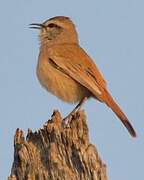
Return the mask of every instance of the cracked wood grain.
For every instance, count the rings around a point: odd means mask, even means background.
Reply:
[[[83,111],[76,112],[73,116],[70,123],[70,127],[64,128],[62,124],[62,119],[60,113],[55,110],[50,121],[49,119],[46,124],[42,128],[35,132],[29,129],[26,138],[25,138],[22,130],[18,129],[16,131],[14,139],[14,160],[11,171],[11,174],[8,180],[107,180],[106,170],[106,166],[101,160],[97,151],[96,147],[90,143],[89,139],[88,128],[85,115]]]

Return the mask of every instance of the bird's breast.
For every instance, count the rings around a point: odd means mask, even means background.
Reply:
[[[82,98],[86,96],[90,96],[90,94],[88,90],[79,83],[69,76],[67,74],[54,64],[52,63],[50,58],[49,57],[48,51],[41,51],[39,56],[37,68],[37,76],[42,86],[46,88],[45,89],[53,94],[62,100],[70,103],[74,103],[79,102]]]

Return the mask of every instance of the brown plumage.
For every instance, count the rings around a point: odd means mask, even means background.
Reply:
[[[40,40],[41,44],[39,57],[37,69],[37,75],[40,82],[47,90],[64,101],[72,103],[80,102],[74,110],[74,111],[83,104],[83,100],[86,98],[93,97],[101,102],[105,103],[109,106],[122,122],[128,130],[130,134],[134,137],[136,137],[136,134],[132,126],[125,115],[120,108],[116,103],[110,94],[107,89],[105,80],[96,65],[83,49],[79,46],[78,37],[75,27],[72,21],[67,17],[60,16],[49,19],[42,24],[30,24],[34,27],[31,28],[37,28],[41,30],[40,35]]]

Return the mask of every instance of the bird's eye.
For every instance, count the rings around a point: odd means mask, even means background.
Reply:
[[[57,27],[57,25],[53,23],[51,23],[47,26],[50,28]]]

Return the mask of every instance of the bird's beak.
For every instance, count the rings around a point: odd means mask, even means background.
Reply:
[[[45,25],[38,23],[37,23],[28,24],[31,26],[28,28],[39,29],[46,28]]]

